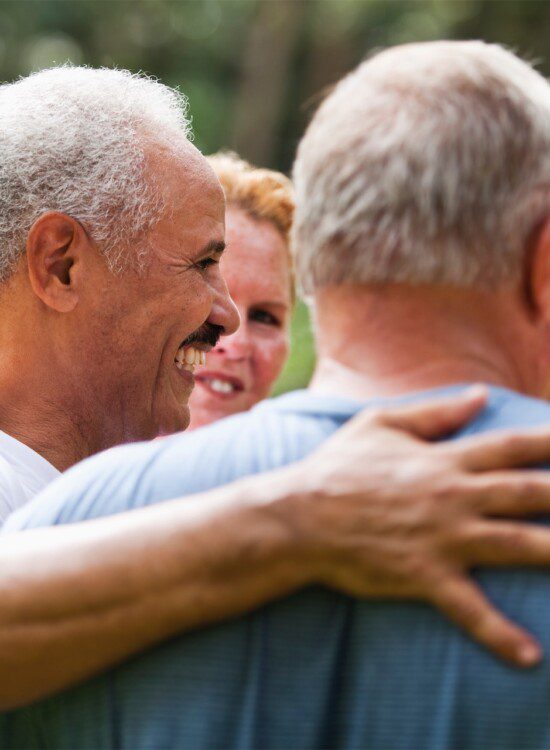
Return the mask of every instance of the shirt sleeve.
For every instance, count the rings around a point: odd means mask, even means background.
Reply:
[[[292,435],[294,430],[282,427],[288,421],[266,409],[257,409],[252,412],[236,415],[195,431],[145,443],[120,446],[97,455],[77,465],[53,482],[23,509],[10,519],[9,530],[68,523],[112,515],[166,500],[203,492],[245,476],[276,468],[298,458],[307,451],[308,443],[303,434],[299,440]],[[320,439],[316,432],[312,438]]]
[[[264,467],[257,460],[257,448],[265,442],[265,423],[262,417],[251,418],[238,415],[199,430],[145,443],[121,446],[106,451],[76,465],[52,483],[22,509],[12,516],[4,533],[27,528],[68,523],[111,515],[165,500],[205,491],[243,476],[270,467],[268,461]]]
[[[8,517],[15,511],[23,506],[27,501],[27,497],[21,484],[9,463],[2,457],[0,457],[0,527],[5,523]]]

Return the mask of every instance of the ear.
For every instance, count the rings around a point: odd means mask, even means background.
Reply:
[[[550,215],[539,227],[533,237],[530,252],[529,294],[533,305],[535,315],[541,323],[550,324]]]
[[[30,230],[27,238],[26,253],[30,283],[36,295],[49,307],[59,312],[69,312],[75,308],[78,302],[78,294],[73,278],[75,266],[79,260],[84,244],[90,241],[79,222],[64,213],[51,211],[44,214],[35,221]]]

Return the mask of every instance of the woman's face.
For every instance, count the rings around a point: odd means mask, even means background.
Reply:
[[[206,364],[195,373],[195,387],[190,400],[191,430],[232,414],[248,410],[268,395],[287,358],[289,350],[289,325],[292,305],[290,268],[286,243],[279,231],[268,220],[256,220],[244,211],[230,206],[226,212],[226,248],[221,261],[221,271],[240,316],[241,322],[238,331],[230,336],[221,338],[218,346],[206,355]]]

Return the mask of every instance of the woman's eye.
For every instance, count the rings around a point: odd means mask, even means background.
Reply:
[[[281,322],[271,313],[265,310],[259,309],[254,309],[249,312],[249,318],[251,321],[258,322],[263,324],[277,327],[281,327]]]

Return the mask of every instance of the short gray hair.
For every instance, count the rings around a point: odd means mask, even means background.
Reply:
[[[397,47],[375,55],[342,80],[318,109],[299,147],[294,172],[297,205],[293,241],[299,278],[306,293],[324,285],[344,283],[445,283],[463,286],[491,286],[519,278],[527,239],[538,223],[550,212],[550,85],[532,67],[501,47],[480,42],[434,42]]]
[[[49,210],[62,211],[80,221],[98,243],[111,269],[119,270],[128,264],[127,250],[132,243],[158,221],[163,212],[163,198],[150,175],[146,175],[145,140],[174,137],[175,132],[188,138],[187,100],[184,96],[151,78],[121,70],[74,67],[68,65],[39,72],[13,83],[0,86],[0,282],[10,276],[25,248],[26,236],[31,225],[41,214]]]

